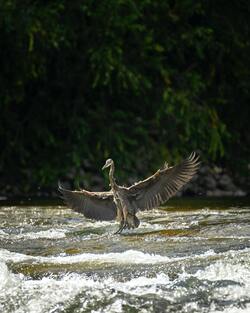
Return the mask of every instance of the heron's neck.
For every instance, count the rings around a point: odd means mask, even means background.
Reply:
[[[116,185],[114,176],[114,172],[115,166],[114,168],[114,163],[112,163],[110,167],[109,176],[110,183],[111,189],[115,188]]]

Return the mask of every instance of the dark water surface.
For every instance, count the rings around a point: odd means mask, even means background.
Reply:
[[[0,312],[8,313],[37,312],[170,312],[224,312],[231,313],[250,312],[250,206],[249,199],[177,199],[168,202],[166,207],[157,210],[140,213],[141,226],[137,229],[127,231],[120,235],[113,235],[119,225],[115,223],[91,221],[63,206],[43,204],[24,205],[0,205]]]

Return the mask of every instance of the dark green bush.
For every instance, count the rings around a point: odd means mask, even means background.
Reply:
[[[200,151],[203,158],[231,167],[235,171],[246,172],[250,146],[249,125],[249,92],[250,88],[249,57],[250,53],[249,18],[250,5],[248,1],[161,1],[154,0],[130,1],[117,0],[91,1],[27,1],[0,1],[0,113],[0,138],[1,142],[0,161],[1,183],[22,184],[26,188],[40,184],[49,187],[72,168],[81,169],[87,161],[98,169],[108,156],[114,158],[125,175],[137,172],[142,176],[145,169],[152,170],[164,160],[175,161],[194,150]]]

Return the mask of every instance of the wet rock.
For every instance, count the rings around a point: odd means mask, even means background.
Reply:
[[[12,187],[10,185],[6,185],[5,187],[5,191],[8,191],[6,192],[11,191]]]
[[[199,173],[203,175],[209,173],[210,171],[210,170],[209,166],[205,165],[206,166],[202,166],[199,171]]]
[[[243,177],[236,177],[237,185],[227,171],[227,170],[215,165],[209,166],[205,164],[201,166],[197,175],[176,194],[176,196],[204,196],[202,195],[222,197],[229,196],[246,196],[249,194],[250,180],[247,174]],[[74,189],[79,186],[72,184],[76,177],[79,179],[80,187],[88,190],[99,191],[107,189],[103,176],[93,170],[90,170],[91,166],[89,161],[85,159],[82,169],[77,169],[72,167],[66,176],[62,177],[62,183],[65,188],[70,189]],[[0,187],[1,193],[0,200],[4,197],[13,197],[26,195],[29,191],[29,195],[43,197],[50,196],[57,197],[58,195],[56,185],[52,188],[44,190],[42,186],[35,187],[32,191],[27,190],[18,184],[14,186],[7,183]],[[137,177],[130,177],[124,181],[118,180],[121,185],[129,186],[139,180]],[[144,169],[139,177],[144,177]]]
[[[206,176],[204,179],[204,183],[205,187],[206,187],[210,190],[214,190],[216,187],[217,183],[215,179],[211,176]]]
[[[222,197],[232,196],[235,194],[231,191],[228,191],[217,189],[213,191],[209,190],[206,193],[207,196]]]
[[[182,195],[187,196],[193,196],[198,195],[200,196],[204,194],[204,188],[197,184],[191,183],[187,184],[182,190]]]
[[[217,166],[214,166],[213,170],[215,174],[219,174],[218,175],[222,174],[223,170],[223,169]]]
[[[22,194],[22,193],[19,189],[18,187],[14,187],[13,189],[13,193],[17,196],[21,196]]]
[[[220,174],[216,173],[214,175],[215,180],[218,181],[220,180],[221,176]]]
[[[220,185],[222,186],[232,183],[232,182],[231,178],[226,174],[223,174],[220,179],[219,182]]]
[[[223,174],[220,179],[219,178],[218,185],[224,190],[229,190],[227,191],[231,190],[235,191],[236,189],[235,185],[234,185],[230,176],[226,174]]]
[[[209,190],[206,192],[206,196],[214,196],[214,191]]]
[[[240,189],[238,190],[236,190],[234,194],[234,196],[241,196],[239,197],[243,196],[246,196],[247,194],[248,193]]]

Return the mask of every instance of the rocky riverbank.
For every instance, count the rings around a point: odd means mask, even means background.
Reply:
[[[249,186],[249,180],[241,178],[241,183],[235,179],[230,175],[229,171],[220,167],[216,166],[210,167],[204,164],[200,169],[196,177],[179,192],[178,195],[187,195],[214,196],[218,197],[233,196],[245,196],[249,195],[249,190],[247,186]]]
[[[204,164],[199,170],[198,174],[193,178],[191,182],[186,185],[181,191],[177,193],[177,196],[203,196],[216,197],[237,196],[242,197],[250,195],[249,189],[250,183],[249,178],[245,179],[241,178],[237,180],[233,178],[229,171],[215,165],[210,167]],[[4,200],[19,197],[25,198],[40,197],[59,197],[56,182],[54,187],[49,189],[44,190],[41,186],[28,192],[23,192],[19,186],[0,185],[0,200]],[[105,190],[104,181],[101,176],[93,174],[91,180],[92,184],[90,186],[88,181],[84,181],[80,184],[85,188],[91,190]],[[64,182],[68,188],[73,188],[73,177],[72,172],[68,177],[66,177]],[[128,179],[128,185],[133,183],[139,179]],[[82,176],[84,177],[84,172]]]

